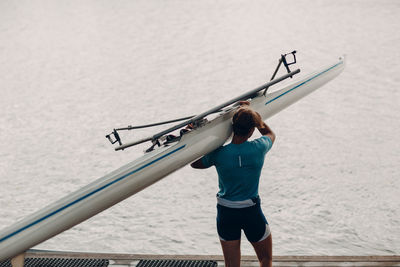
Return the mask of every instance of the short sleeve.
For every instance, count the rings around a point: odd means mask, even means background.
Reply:
[[[254,140],[253,141],[256,145],[264,154],[268,152],[271,148],[273,143],[269,136],[261,136],[261,137]]]
[[[201,158],[201,160],[204,166],[207,168],[212,166],[215,165],[215,160],[218,149],[214,151],[208,154],[207,154]]]

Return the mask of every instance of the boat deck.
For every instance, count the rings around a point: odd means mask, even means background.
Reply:
[[[164,266],[212,266],[208,263],[214,262],[214,266],[224,266],[223,256],[219,255],[159,255],[137,254],[128,254],[80,252],[49,251],[41,250],[29,250],[25,255],[25,259],[71,259],[94,260],[106,260],[107,264],[100,266],[121,267],[129,267],[144,266],[144,261],[149,266],[163,266],[157,263],[164,262]],[[273,263],[274,266],[302,266],[306,267],[310,266],[314,267],[325,266],[363,266],[367,267],[376,266],[400,266],[400,256],[392,256],[274,256]],[[242,256],[242,262],[241,266],[259,266],[256,256]],[[170,263],[165,265],[166,259]],[[149,261],[153,261],[153,264]]]

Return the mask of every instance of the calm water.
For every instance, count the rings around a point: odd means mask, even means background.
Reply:
[[[297,48],[302,72],[308,72],[345,53],[348,57],[348,64],[343,74],[334,81],[268,121],[279,137],[267,157],[260,187],[263,208],[271,225],[275,255],[321,254],[334,255],[400,254],[400,124],[400,49],[400,2],[396,0],[367,0],[211,1],[147,0],[125,1],[4,1],[0,2],[0,147],[0,229],[5,227],[141,155],[144,147],[116,153],[103,136],[115,127],[153,122],[197,113],[262,84],[272,73],[280,54]],[[144,191],[37,247],[45,249],[170,254],[221,254],[215,227],[215,194],[218,189],[215,170],[198,171],[185,167]],[[150,133],[145,131],[125,135],[126,141]],[[243,241],[243,254],[254,254],[249,245]]]

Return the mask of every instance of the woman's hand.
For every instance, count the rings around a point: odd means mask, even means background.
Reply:
[[[193,123],[188,124],[185,128],[187,130],[192,130],[194,127]]]
[[[249,106],[250,104],[250,102],[248,101],[239,101],[239,105],[243,107],[244,106]]]

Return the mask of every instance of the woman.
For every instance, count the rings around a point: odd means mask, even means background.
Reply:
[[[225,266],[233,267],[240,266],[240,246],[241,230],[243,230],[248,240],[254,248],[261,266],[272,266],[272,239],[267,221],[261,209],[258,193],[259,180],[265,156],[275,141],[275,135],[263,121],[259,114],[251,109],[248,101],[240,101],[241,107],[237,110],[232,119],[233,135],[231,143],[221,147],[190,164],[193,168],[202,169],[215,165],[219,179],[219,191],[217,195],[217,229],[225,260]],[[252,141],[248,141],[256,127],[263,136]]]

